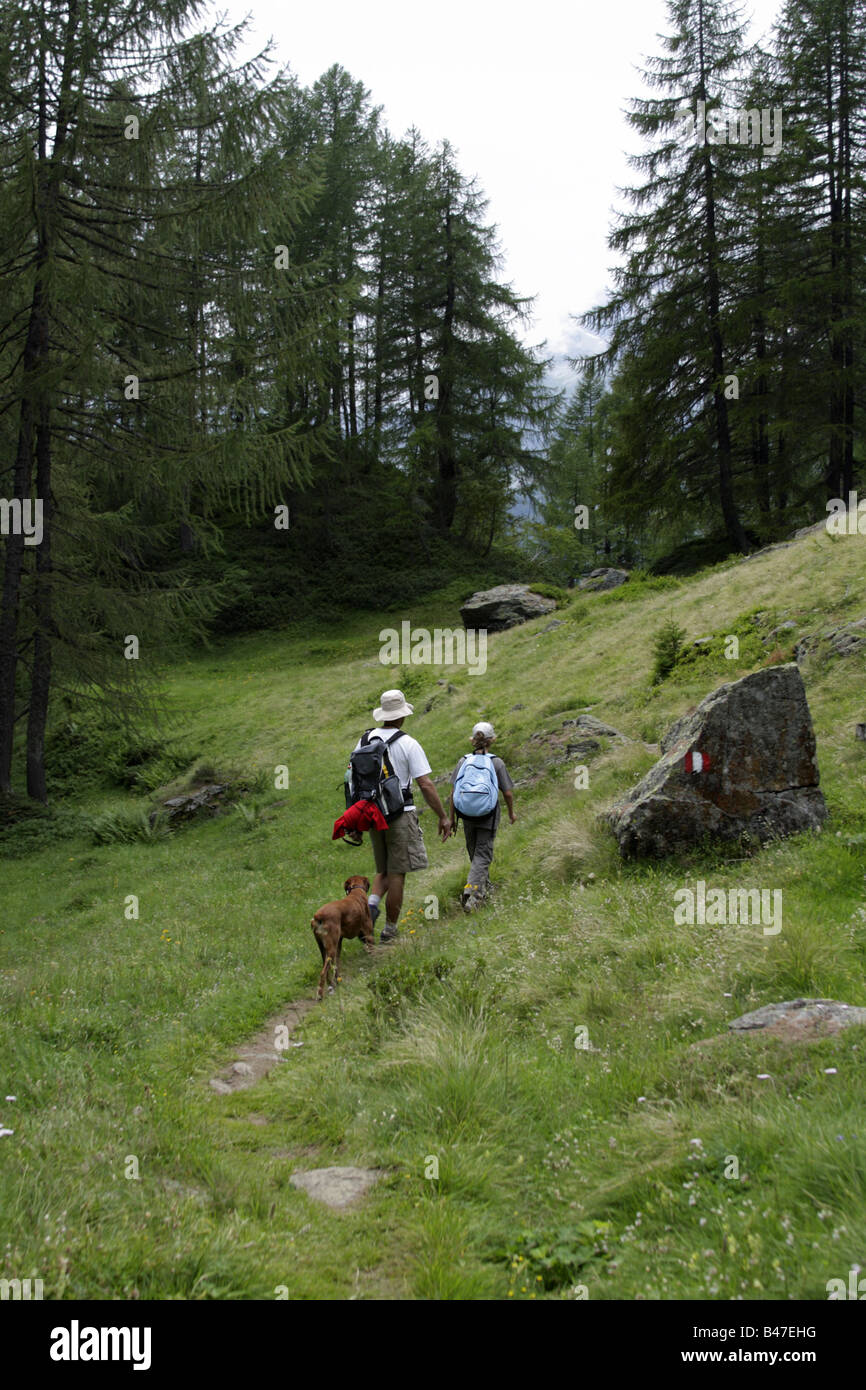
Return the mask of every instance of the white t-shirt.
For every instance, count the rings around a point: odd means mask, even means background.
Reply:
[[[396,742],[389,759],[402,788],[406,789],[414,779],[431,773],[431,768],[421,745],[409,735],[404,733]],[[370,730],[370,741],[379,736],[389,743],[398,730],[378,727]],[[415,810],[414,806],[407,806],[406,811]],[[360,738],[355,749],[362,747]]]

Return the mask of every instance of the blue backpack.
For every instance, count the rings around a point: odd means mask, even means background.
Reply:
[[[454,784],[453,805],[462,816],[473,818],[482,817],[492,812],[498,804],[499,788],[491,754],[476,753],[467,755],[459,770]]]

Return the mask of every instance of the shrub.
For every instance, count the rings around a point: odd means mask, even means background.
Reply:
[[[558,607],[562,607],[570,602],[572,595],[569,590],[544,582],[533,582],[530,586],[531,592],[555,601]]]
[[[449,975],[457,963],[448,957],[440,956],[430,959],[415,960],[405,954],[391,957],[377,971],[366,978],[365,983],[370,995],[370,1006],[374,1015],[379,1015],[392,1022],[398,1019],[407,1008],[415,1005],[423,999],[431,988],[436,989]]]
[[[765,664],[769,666],[775,665],[784,664],[792,659],[792,655],[791,648],[785,649],[778,645],[769,653]]]
[[[652,676],[652,685],[658,684],[672,672],[681,653],[686,633],[678,624],[674,618],[667,620],[657,632],[654,639],[653,650],[655,660]]]
[[[111,770],[122,757],[123,737],[121,730],[108,728],[92,714],[70,715],[50,728],[46,737],[46,763],[48,774],[49,791],[72,793],[92,786],[105,785],[111,778]]]
[[[135,811],[107,812],[87,819],[87,826],[94,844],[103,845],[141,841],[148,843],[153,843],[165,839],[170,832],[164,816],[157,815],[152,822],[144,809]]]
[[[610,1258],[606,1238],[610,1230],[610,1223],[594,1220],[581,1220],[554,1232],[521,1231],[510,1249],[496,1251],[498,1259],[510,1268],[512,1291],[519,1287],[533,1288],[539,1282],[546,1291],[574,1283],[583,1268],[591,1263]]]
[[[172,747],[170,741],[154,735],[107,725],[97,713],[71,715],[52,727],[46,739],[46,761],[49,772],[49,790],[70,796],[90,787],[117,786],[130,790],[152,791],[169,782],[195,758],[195,751],[180,747]]]
[[[0,856],[7,858],[20,858],[43,849],[59,841],[73,837],[82,832],[82,822],[78,816],[72,812],[50,808],[26,799],[13,796],[0,796]]]
[[[682,582],[674,577],[655,575],[647,571],[638,569],[631,572],[628,582],[600,595],[605,602],[612,603],[630,602],[644,598],[648,593],[677,591],[682,588]]]

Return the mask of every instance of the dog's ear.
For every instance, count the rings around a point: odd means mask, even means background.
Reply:
[[[370,881],[365,876],[362,881],[364,886],[364,890],[367,895],[369,895],[370,889]]]
[[[344,884],[344,893],[348,894],[352,885],[352,879],[348,877]]]

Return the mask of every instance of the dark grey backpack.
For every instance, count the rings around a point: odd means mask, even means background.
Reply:
[[[351,755],[349,765],[349,779],[346,785],[347,804],[353,804],[360,800],[368,800],[376,804],[389,824],[403,814],[406,805],[412,805],[411,788],[407,788],[405,794],[394,772],[388,754],[389,746],[403,736],[404,730],[397,730],[388,741],[384,740],[378,730],[366,730],[361,739],[360,745]]]

